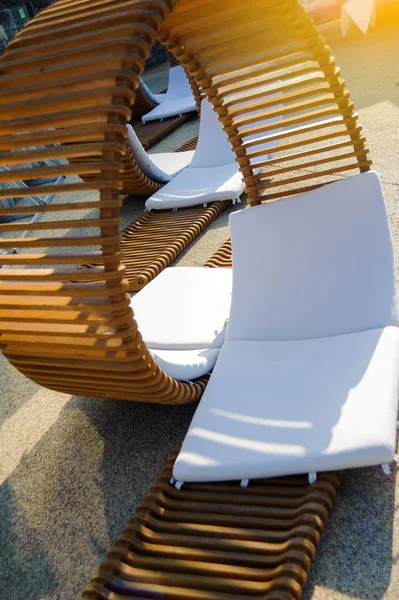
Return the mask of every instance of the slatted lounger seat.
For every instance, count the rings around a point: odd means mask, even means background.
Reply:
[[[195,111],[181,114],[174,116],[165,118],[160,121],[155,120],[144,123],[135,120],[149,112],[166,99],[166,92],[159,94],[154,94],[146,84],[144,80],[140,77],[140,86],[136,93],[136,100],[132,110],[133,127],[143,146],[146,150],[169,134],[196,115]],[[204,95],[194,79],[186,73],[191,89],[192,95],[195,100],[196,110],[200,115],[200,103]],[[177,66],[181,69],[179,62],[172,54],[168,52],[169,63],[172,68]],[[140,107],[136,109],[137,99]],[[190,96],[190,105],[193,102]],[[143,102],[143,95],[145,100]]]
[[[209,383],[192,422],[173,470],[174,477],[180,481],[216,481],[272,477],[389,463],[395,454],[399,367],[399,328],[392,246],[382,191],[377,174],[370,172],[329,184],[294,198],[263,205],[231,215],[230,221],[233,255],[233,290],[231,310],[225,341]]]
[[[121,194],[139,196],[143,195],[148,196],[157,190],[164,184],[168,182],[190,163],[194,154],[194,150],[180,151],[165,153],[154,153],[148,154],[142,145],[139,138],[131,125],[127,123],[127,133],[125,145],[125,152],[123,156],[121,177],[122,185]],[[98,174],[89,174],[82,175],[82,179],[88,182],[98,180]],[[70,162],[77,162],[74,158]],[[195,142],[193,139],[193,144],[195,147]]]
[[[166,99],[167,93],[154,94],[146,84],[144,80],[140,77],[140,86],[136,93],[136,100],[132,110],[133,127],[143,146],[146,150],[169,134],[196,115],[196,110],[199,116],[201,98],[203,94],[192,77],[188,75],[189,83],[191,90],[191,95],[195,100],[195,109],[189,112],[179,113],[178,116],[173,116],[165,118],[160,121],[155,120],[142,123],[141,117],[159,105]],[[182,68],[178,61],[172,54],[168,52],[168,57],[171,68],[177,67],[181,71]],[[192,99],[190,96],[190,106],[192,106]],[[140,121],[135,120],[140,119]]]
[[[128,124],[128,143],[122,180],[124,193],[148,195],[158,189],[164,184],[168,186],[164,194],[151,196],[146,203],[147,212],[142,215],[122,232],[122,248],[127,277],[131,291],[139,290],[171,263],[176,256],[227,206],[227,202],[238,198],[244,189],[242,178],[230,144],[214,111],[207,100],[203,100],[203,108],[201,112],[200,129],[196,150],[186,150],[184,145],[175,153],[146,153],[132,128]],[[177,175],[179,179],[176,185],[172,185],[173,180]],[[183,174],[190,166],[190,171],[187,175]],[[177,213],[172,211],[177,208],[182,209]]]

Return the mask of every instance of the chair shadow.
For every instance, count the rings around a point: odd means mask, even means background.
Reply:
[[[115,541],[171,455],[182,441],[188,428],[197,404],[174,406],[135,402],[107,400],[99,400],[75,397],[70,401],[82,411],[96,428],[104,443],[102,470],[102,481],[97,482],[102,491],[104,515],[106,516],[110,542]]]
[[[6,481],[0,488],[1,523],[0,532],[0,597],[10,600],[17,600],[21,598],[28,600],[36,600],[55,592],[60,588],[50,559],[43,550],[34,528],[27,519],[21,519],[16,508],[17,498],[10,483]],[[19,535],[23,527],[24,536]]]
[[[44,598],[67,600],[80,597],[81,593],[112,546],[172,453],[182,441],[195,409],[195,404],[184,406],[167,406],[73,396],[62,409],[57,420],[30,451],[23,456],[14,470],[0,488],[0,597],[9,600],[37,600]]]
[[[303,593],[303,600],[323,597],[323,588],[361,600],[379,600],[384,598],[390,584],[391,570],[395,560],[392,554],[394,503],[396,471],[387,477],[379,466],[370,468],[346,471],[335,500]],[[321,587],[320,596],[316,590]]]
[[[1,426],[29,401],[32,396],[36,393],[38,386],[30,380],[24,377],[17,375],[18,386],[15,385],[15,380],[16,370],[0,352],[1,395],[0,412],[0,426]],[[1,472],[1,464],[0,469]]]

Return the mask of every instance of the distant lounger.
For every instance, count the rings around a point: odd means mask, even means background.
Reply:
[[[142,122],[145,123],[152,121],[193,112],[196,110],[196,102],[188,79],[182,66],[178,65],[170,68],[168,86],[166,93],[153,97],[159,104],[141,117]]]
[[[140,85],[136,92],[134,105],[132,107],[132,124],[139,139],[144,148],[147,149],[161,140],[194,116],[200,109],[200,104],[203,94],[193,78],[184,73],[184,69],[174,55],[168,52],[168,58],[170,66],[168,78],[168,87],[172,84],[172,88],[161,93],[153,93],[144,80],[140,76],[139,81]],[[183,110],[177,113],[173,110],[170,116],[162,118],[162,120],[152,120],[141,123],[141,118],[167,99],[172,100],[178,96],[181,89],[189,99],[189,106],[192,109],[188,111]],[[194,97],[194,104],[192,100]]]
[[[146,202],[146,208],[155,210],[175,208],[180,208],[205,204],[219,200],[237,200],[244,191],[244,185],[241,174],[229,141],[218,120],[217,116],[208,100],[204,99],[201,104],[201,112],[200,129],[198,143],[194,154],[186,169],[182,170],[174,180],[169,182],[160,190],[154,193]]]

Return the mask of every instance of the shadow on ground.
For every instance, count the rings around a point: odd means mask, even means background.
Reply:
[[[389,586],[392,566],[392,549],[395,479],[396,473],[386,476],[380,467],[346,471],[334,503],[325,532],[322,537],[316,558],[312,566],[307,584],[304,591],[303,600],[318,599],[318,587],[326,588],[333,591],[331,598],[338,598],[338,593],[361,600],[379,600],[383,598]]]
[[[9,482],[5,482],[0,488],[1,523],[0,530],[0,598],[17,600],[36,600],[56,591],[58,587],[57,578],[52,566],[51,560],[43,550],[40,538],[36,534],[35,529],[30,524],[28,519],[24,519],[17,504],[17,500]]]
[[[0,489],[0,587],[0,597],[9,600],[68,600],[78,598],[106,553],[111,547],[171,454],[182,440],[191,420],[196,404],[175,407],[88,398],[72,397],[61,412],[57,421],[18,465]]]
[[[110,539],[115,541],[137,504],[146,494],[154,480],[154,474],[160,472],[170,456],[182,441],[191,421],[197,403],[179,406],[173,406],[121,401],[101,401],[108,404],[105,411],[95,404],[95,400],[77,398],[73,399],[93,423],[104,442],[102,482],[101,486]]]

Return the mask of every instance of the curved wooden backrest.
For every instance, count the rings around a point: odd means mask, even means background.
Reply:
[[[235,149],[251,204],[303,191],[352,170],[368,171],[367,153],[353,106],[328,48],[297,0],[179,0],[60,0],[33,19],[8,47],[0,59],[0,74],[2,79],[0,149],[0,164],[15,169],[0,172],[1,182],[8,183],[26,178],[25,163],[60,158],[60,166],[36,166],[29,171],[29,179],[69,175],[62,187],[47,182],[35,188],[37,196],[57,191],[62,199],[36,209],[44,214],[39,223],[17,222],[0,224],[0,250],[18,247],[19,254],[0,255],[0,294],[0,348],[16,368],[39,384],[63,392],[114,398],[173,403],[190,402],[201,395],[207,380],[188,383],[174,381],[157,367],[143,342],[130,307],[120,250],[119,213],[126,129],[145,62],[156,36],[172,51],[211,100]],[[264,151],[255,149],[247,137],[261,132],[274,147],[275,158],[264,159]],[[22,206],[2,209],[2,215],[25,215],[32,210]],[[0,198],[21,197],[21,190],[2,189]],[[265,168],[263,176],[255,176],[254,166]],[[29,236],[20,240],[18,233],[28,229]],[[96,176],[83,182],[76,176]],[[76,266],[96,265],[76,271]]]

